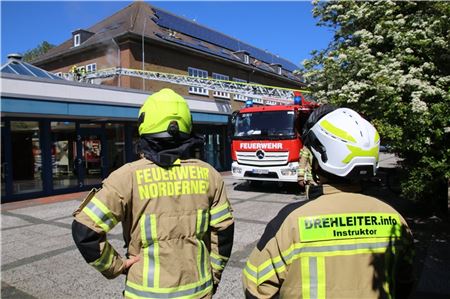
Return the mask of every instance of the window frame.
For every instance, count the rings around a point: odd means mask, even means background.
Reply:
[[[248,54],[244,54],[243,57],[243,61],[245,64],[249,64],[250,62],[250,56]]]
[[[242,94],[234,94],[233,98],[234,98],[235,102],[236,101],[246,102],[249,98],[249,97],[241,95]],[[249,83],[246,80],[234,77],[233,76],[233,81],[236,82],[245,83]]]
[[[97,63],[89,63],[91,64],[87,64],[85,67],[86,72],[88,73],[95,72],[97,69]]]
[[[204,78],[207,79],[208,77],[208,71],[205,70],[192,67],[188,67],[188,76]],[[209,96],[209,90],[207,89],[193,86],[189,86],[189,93],[192,94],[200,95]]]
[[[74,47],[76,47],[80,46],[81,42],[81,35],[79,32],[77,35],[76,33],[73,37],[73,41]]]
[[[219,98],[230,99],[230,95],[231,96],[229,92],[218,91],[214,91],[213,94],[213,96]],[[218,80],[230,81],[229,80],[229,76],[218,73],[212,73],[212,78]]]

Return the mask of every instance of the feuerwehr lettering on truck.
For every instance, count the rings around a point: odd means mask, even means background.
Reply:
[[[240,149],[255,150],[260,150],[258,149],[264,150],[279,149],[283,149],[283,144],[281,143],[240,143]]]

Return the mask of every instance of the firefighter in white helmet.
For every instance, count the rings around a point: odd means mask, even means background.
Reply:
[[[208,164],[199,160],[187,158],[190,149],[197,145],[202,145],[204,140],[192,134],[192,118],[185,99],[170,89],[164,89],[150,96],[139,111],[139,152],[142,158],[137,161],[126,164],[112,173],[103,183],[103,187],[98,191],[92,191],[74,214],[75,218],[72,228],[74,240],[85,260],[107,278],[114,278],[121,274],[127,274],[125,290],[124,294],[126,298],[210,298],[217,288],[223,270],[231,253],[234,228],[231,206],[227,198],[223,181],[219,173]],[[122,223],[128,258],[122,258],[107,240],[106,235],[118,222]]]
[[[243,271],[243,279],[246,298],[271,298],[278,295],[283,298],[406,298],[411,290],[413,280],[412,273],[413,245],[412,235],[403,217],[389,205],[375,198],[361,194],[359,181],[363,178],[373,176],[377,169],[380,139],[376,130],[372,125],[353,110],[344,108],[337,109],[326,105],[315,110],[308,119],[302,137],[305,144],[314,155],[313,171],[319,179],[320,186],[311,186],[310,201],[292,203],[283,208],[275,218],[270,221],[256,247],[251,254]]]

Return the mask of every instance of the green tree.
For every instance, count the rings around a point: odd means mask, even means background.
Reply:
[[[345,1],[314,2],[313,14],[318,20],[318,25],[330,27],[334,32],[334,37],[326,49],[314,52],[312,59],[304,61],[301,71],[317,100],[355,109],[372,121],[379,131],[384,144],[389,144],[396,153],[403,159],[402,166],[405,176],[402,182],[402,194],[409,199],[430,199],[439,204],[442,212],[447,196],[447,182],[450,177],[450,147],[449,143],[450,109],[450,2],[440,2],[381,1],[375,2]]]
[[[43,41],[43,42],[34,48],[29,50],[25,52],[23,56],[23,60],[27,62],[30,62],[49,51],[51,49],[55,47],[55,45],[51,44],[46,41]]]

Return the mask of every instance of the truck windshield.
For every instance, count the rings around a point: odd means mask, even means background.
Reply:
[[[264,112],[239,113],[236,117],[234,136],[236,138],[248,139],[259,138],[262,136],[266,137],[281,138],[291,138],[295,136],[294,123],[294,117],[295,115],[294,111],[262,111]]]

